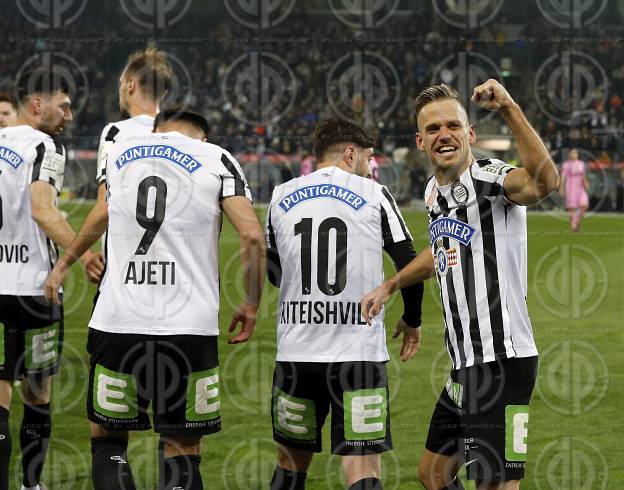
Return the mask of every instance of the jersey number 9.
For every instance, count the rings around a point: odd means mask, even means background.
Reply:
[[[136,219],[139,225],[146,230],[136,250],[135,255],[146,255],[156,236],[164,220],[165,216],[167,189],[166,182],[161,178],[157,176],[150,176],[142,180],[138,187],[136,214]],[[151,218],[147,216],[147,208],[149,192],[151,188],[155,189],[154,208]]]

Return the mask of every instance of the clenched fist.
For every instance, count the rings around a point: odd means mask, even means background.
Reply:
[[[512,107],[515,103],[514,101],[506,89],[497,81],[493,79],[490,79],[475,88],[471,100],[483,108],[490,111],[497,111],[503,109]]]

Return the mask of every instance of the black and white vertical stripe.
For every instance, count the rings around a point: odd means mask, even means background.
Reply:
[[[512,326],[517,325],[520,331],[516,332],[515,338],[526,339],[527,345],[533,343],[528,318],[515,310],[510,316],[509,301],[523,301],[521,284],[514,287],[510,280],[508,264],[519,261],[509,253],[511,237],[524,234],[525,230],[511,228],[520,226],[520,222],[508,222],[507,217],[508,204],[504,199],[504,190],[501,184],[503,177],[480,171],[480,167],[490,162],[481,160],[461,175],[460,182],[468,189],[469,199],[466,205],[458,206],[453,199],[450,186],[438,190],[434,200],[429,202],[429,221],[433,222],[441,217],[448,217],[471,225],[476,231],[470,243],[465,245],[444,236],[442,246],[447,250],[455,247],[459,265],[448,268],[445,276],[438,275],[446,328],[445,341],[455,369],[503,358],[516,356]],[[435,178],[428,183],[426,196],[430,195],[435,185]],[[436,244],[432,244],[435,255]]]

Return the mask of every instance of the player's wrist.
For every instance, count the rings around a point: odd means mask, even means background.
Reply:
[[[514,114],[522,114],[522,111],[519,105],[510,97],[501,105],[500,113],[505,117],[510,116]]]
[[[394,276],[383,283],[382,286],[384,288],[388,295],[392,295],[393,294],[399,289],[400,289],[400,285],[397,276]]]

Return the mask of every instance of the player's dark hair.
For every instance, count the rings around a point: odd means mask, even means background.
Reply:
[[[336,145],[348,143],[354,144],[363,148],[369,148],[374,147],[377,143],[377,137],[375,133],[349,121],[335,117],[323,121],[316,126],[313,137],[313,149],[318,162],[321,162],[327,153],[335,149]]]
[[[186,108],[178,108],[174,107],[162,111],[155,117],[154,124],[154,132],[162,124],[168,122],[174,122],[179,121],[188,123],[201,130],[207,138],[210,129],[208,121],[205,117],[198,113]]]
[[[447,99],[451,99],[459,101],[459,95],[456,90],[444,84],[439,84],[427,88],[420,92],[415,101],[415,117],[416,119],[424,106],[432,102]]]
[[[17,109],[17,104],[14,98],[8,93],[4,92],[0,92],[0,102],[7,102],[12,105],[14,109]]]
[[[162,100],[171,86],[171,81],[173,74],[172,70],[167,59],[166,53],[157,49],[154,45],[150,45],[146,49],[133,52],[129,57],[124,70],[127,75],[136,76],[139,85],[145,95],[156,102],[158,102]]]
[[[59,91],[69,95],[70,89],[67,80],[53,67],[40,67],[32,70],[25,70],[18,74],[15,84],[15,97],[18,103],[24,103],[28,97],[36,94],[43,95],[51,95]]]

